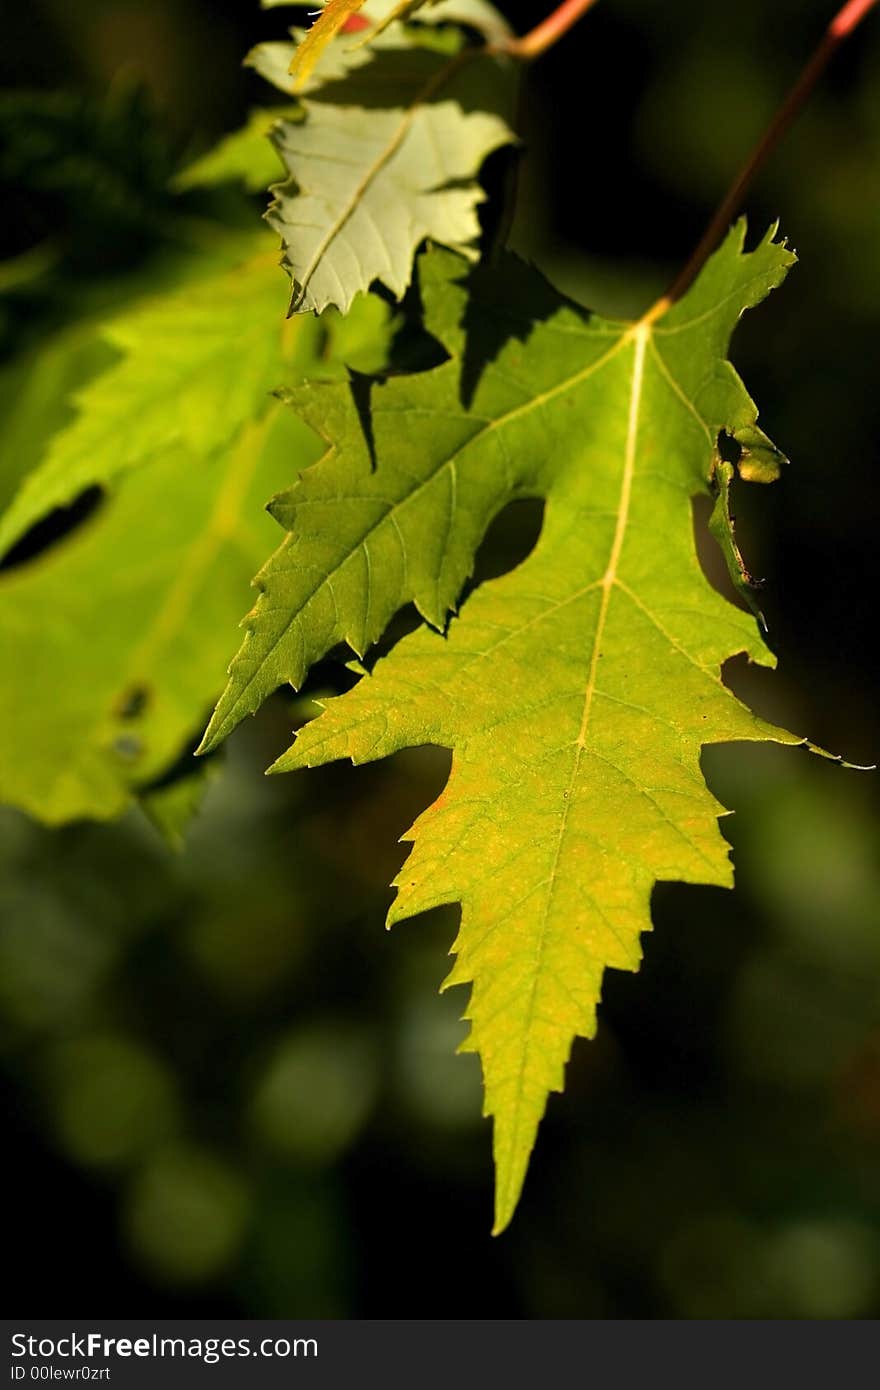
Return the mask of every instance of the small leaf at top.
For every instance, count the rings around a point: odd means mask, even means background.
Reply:
[[[328,80],[303,94],[304,120],[278,125],[272,136],[290,178],[276,187],[267,219],[283,238],[285,266],[293,279],[292,312],[321,311],[331,303],[346,312],[354,295],[378,279],[398,298],[408,288],[416,248],[426,237],[474,259],[480,230],[477,209],[485,197],[475,178],[489,153],[514,140],[511,125],[516,73],[511,61],[469,47],[452,54],[410,42],[398,27],[377,38],[369,49],[352,50],[335,41]],[[273,47],[265,46],[250,61],[271,78],[278,60]]]

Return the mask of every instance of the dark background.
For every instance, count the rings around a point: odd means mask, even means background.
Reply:
[[[453,1056],[462,996],[438,996],[455,914],[434,914],[386,934],[382,925],[402,832],[444,779],[443,755],[413,753],[361,770],[340,766],[267,782],[260,775],[289,732],[289,703],[279,698],[233,739],[228,764],[177,857],[137,813],[116,825],[47,831],[10,812],[0,820],[0,1052],[8,1112],[5,1232],[17,1312],[34,1316],[603,1317],[855,1318],[880,1315],[880,809],[877,778],[777,748],[709,750],[704,761],[713,791],[738,814],[724,823],[736,851],[736,892],[660,885],[640,976],[610,975],[597,1041],[575,1044],[565,1096],[552,1098],[518,1216],[505,1236],[490,1240],[491,1157],[475,1058]],[[740,487],[738,528],[750,569],[768,578],[764,604],[780,671],[743,687],[762,710],[858,764],[878,760],[874,638],[880,421],[876,335],[880,312],[880,13],[847,46],[747,201],[754,235],[778,216],[802,260],[782,290],[742,325],[733,354],[769,432],[793,461],[774,489]],[[513,241],[565,289],[604,312],[639,313],[663,288],[832,14],[827,0],[746,0],[722,7],[692,0],[607,0],[529,73],[522,113],[526,151]],[[138,273],[168,232],[170,171],[238,123],[264,93],[239,58],[255,40],[281,35],[288,11],[261,13],[243,0],[36,0],[7,14],[2,59],[5,97],[2,254],[17,257],[61,230],[63,250],[27,290],[0,300],[0,345],[8,355],[70,318],[114,274]],[[25,133],[49,125],[66,150],[42,170]],[[508,0],[504,12],[524,29],[544,8]],[[495,564],[510,536],[497,530],[483,559]]]

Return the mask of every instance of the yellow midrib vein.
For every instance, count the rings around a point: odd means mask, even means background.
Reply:
[[[577,743],[579,755],[585,746],[596,683],[597,668],[612,589],[615,583],[629,518],[638,438],[639,415],[643,385],[645,354],[651,331],[647,324],[639,324],[633,332],[635,347],[626,440],[624,465],[615,531],[606,571],[601,580],[602,597],[592,655],[582,721]]]
[[[651,332],[650,322],[639,322],[632,331],[634,354],[623,468],[615,531],[605,572],[599,583],[602,593],[586,686],[584,704],[571,775],[566,793],[541,922],[536,941],[535,958],[527,1010],[525,1037],[530,1035],[547,936],[547,929],[574,790],[586,744],[611,593],[616,580],[629,518],[638,442],[639,418],[644,378],[645,355]],[[517,1166],[515,1161],[528,1045],[522,1047],[516,1083],[516,1094],[510,1147],[513,1160],[508,1184],[510,1191],[503,1200],[499,1190],[499,1221],[507,1203],[511,1204],[517,1188]]]

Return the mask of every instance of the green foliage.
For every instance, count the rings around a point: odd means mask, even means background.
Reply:
[[[143,200],[131,217],[158,238],[176,219],[175,197],[233,182],[258,193],[280,176],[268,214],[294,288],[285,322],[273,239],[205,222],[173,285],[149,267],[137,302],[65,329],[40,356],[23,355],[0,376],[8,463],[0,480],[0,635],[17,657],[0,695],[0,796],[51,824],[121,815],[135,798],[169,842],[179,845],[215,768],[194,769],[189,754],[221,685],[232,632],[254,570],[259,594],[199,752],[211,752],[280,686],[301,687],[316,662],[347,647],[358,682],[307,725],[270,771],[379,759],[402,749],[436,744],[454,755],[447,789],[416,821],[388,923],[443,905],[462,905],[450,985],[471,985],[465,1050],[480,1054],[497,1171],[496,1232],[512,1218],[549,1092],[560,1090],[574,1037],[594,1035],[605,969],[638,970],[654,886],[663,879],[730,887],[733,870],[700,762],[705,745],[747,741],[804,742],[757,717],[721,680],[729,657],[774,664],[753,617],[754,587],[734,533],[733,491],[745,481],[772,482],[782,464],[726,354],[737,319],[782,281],[794,258],[773,232],[747,253],[744,223],[733,230],[680,303],[662,302],[636,323],[603,319],[560,295],[514,256],[499,252],[478,269],[480,170],[490,153],[513,142],[514,65],[501,53],[504,24],[481,0],[366,4],[370,28],[356,41],[339,31],[361,0],[332,0],[304,44],[261,44],[247,60],[289,100],[263,110],[170,182],[145,163]],[[547,504],[536,549],[511,572],[467,592],[482,538],[507,504],[528,497]],[[694,542],[690,503],[700,493],[715,499],[710,525],[744,605],[731,605],[703,577]],[[22,170],[41,191],[80,187],[51,121]],[[408,603],[426,622],[371,666],[362,664]],[[39,279],[44,253],[38,246],[6,267],[6,288]],[[201,1167],[184,1162],[180,1193],[199,1187]],[[386,299],[406,300],[393,320]],[[419,248],[419,285],[408,294]]]

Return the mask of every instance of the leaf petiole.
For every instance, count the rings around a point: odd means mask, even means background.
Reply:
[[[520,60],[530,61],[540,56],[562,38],[575,23],[595,4],[597,0],[564,0],[550,16],[523,36],[509,39],[502,45],[503,51]]]

